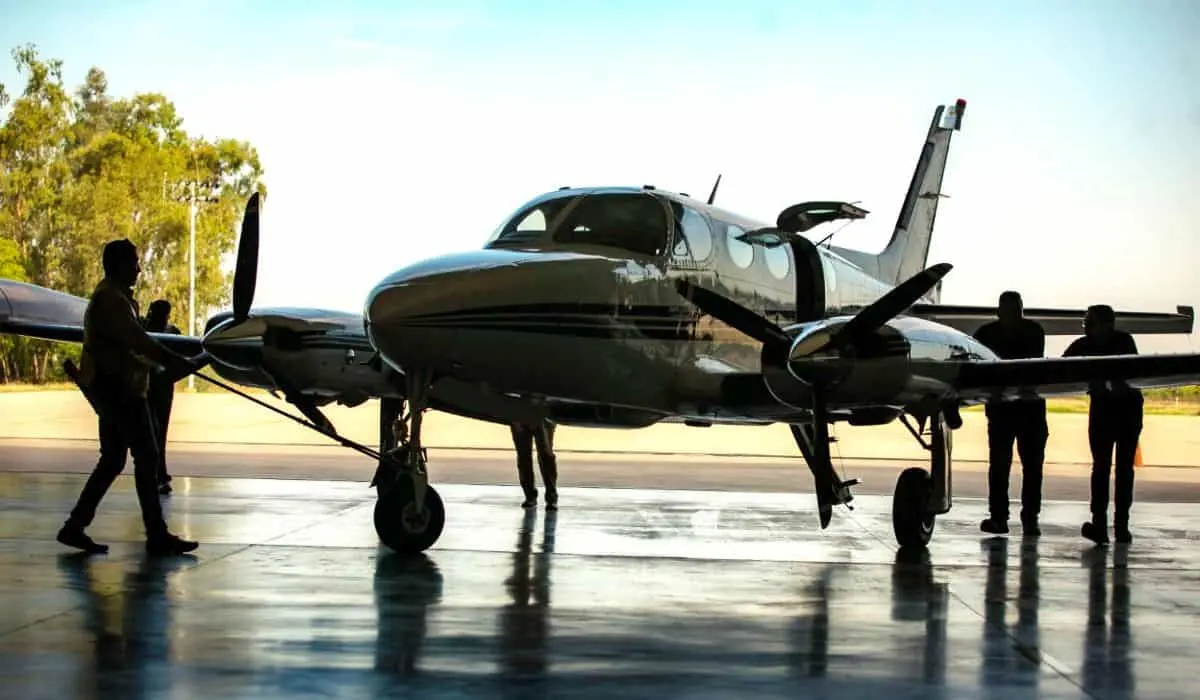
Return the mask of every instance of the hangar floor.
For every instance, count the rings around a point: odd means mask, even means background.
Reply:
[[[959,498],[952,513],[940,519],[928,555],[916,558],[896,554],[886,496],[860,495],[853,513],[839,508],[828,531],[818,531],[811,495],[563,487],[561,511],[521,511],[513,486],[439,484],[450,514],[443,539],[421,559],[403,559],[378,549],[371,523],[373,492],[360,482],[180,476],[166,506],[173,529],[202,541],[194,558],[148,560],[142,555],[138,512],[129,477],[121,477],[89,532],[113,551],[89,560],[52,541],[84,478],[82,474],[0,472],[0,696],[18,698],[466,697],[649,698],[839,697],[1152,698],[1192,696],[1195,632],[1200,604],[1199,506],[1138,502],[1134,512],[1134,545],[1095,549],[1077,535],[1084,504],[1051,500],[1044,508],[1042,538],[1022,541],[1018,525],[1007,539],[980,536],[983,502]]]

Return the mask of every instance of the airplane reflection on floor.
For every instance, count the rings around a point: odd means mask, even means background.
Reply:
[[[1142,697],[1188,695],[1199,557],[1145,535],[1134,548],[1088,551],[1062,534],[1075,524],[1072,510],[1050,503],[1041,540],[979,539],[974,530],[983,503],[959,502],[962,522],[942,522],[938,548],[912,556],[892,551],[875,529],[886,526],[886,506],[864,497],[851,526],[818,540],[801,505],[788,516],[777,503],[759,540],[739,515],[753,507],[728,494],[580,490],[571,494],[571,508],[554,513],[514,509],[509,488],[447,487],[446,494],[468,518],[451,522],[442,547],[416,558],[398,557],[371,542],[369,495],[293,487],[285,500],[266,505],[259,499],[201,487],[172,505],[225,543],[209,545],[197,561],[146,560],[130,527],[139,512],[131,489],[118,490],[101,527],[115,548],[107,558],[63,557],[50,537],[71,489],[38,490],[39,475],[22,475],[21,498],[0,497],[0,598],[7,617],[0,628],[0,687],[18,697],[67,697],[92,694],[137,698],[180,693],[198,697],[243,697],[261,694],[424,694],[481,697],[633,697],[699,693],[709,697],[793,697],[798,693],[836,693],[840,697],[1132,697],[1134,656],[1141,666],[1136,691]],[[250,543],[241,519],[257,524],[272,507],[297,524],[290,535],[275,529]],[[1163,519],[1185,530],[1200,509],[1159,503]],[[746,549],[774,556],[775,560],[746,559]],[[680,543],[686,556],[657,554]],[[345,546],[361,538],[373,546]]]

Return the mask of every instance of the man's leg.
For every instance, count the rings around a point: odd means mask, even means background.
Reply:
[[[533,445],[534,437],[533,432],[526,426],[518,424],[511,424],[510,429],[516,453],[517,466],[519,481],[525,497],[522,507],[533,507],[537,501],[537,492],[534,479],[533,466]]]
[[[989,518],[981,523],[981,530],[993,534],[1004,534],[1008,532],[1009,501],[1008,495],[1015,434],[1014,421],[1009,407],[993,407],[988,418],[989,462],[988,483]]]
[[[99,420],[99,459],[80,494],[76,504],[57,536],[58,542],[92,553],[103,553],[108,551],[108,546],[94,542],[84,531],[94,519],[99,504],[125,465],[128,449],[115,422],[100,415]]]
[[[1039,519],[1042,496],[1045,450],[1048,439],[1048,427],[1045,408],[1034,404],[1027,409],[1027,413],[1023,418],[1020,431],[1017,436],[1017,448],[1022,465],[1021,520],[1024,534],[1032,536],[1040,535]]]
[[[158,476],[160,487],[163,493],[169,493],[171,488],[167,485],[173,480],[166,466],[166,452],[167,438],[173,401],[173,387],[168,386],[160,400],[159,410],[156,414],[158,421],[158,442],[160,450],[160,467]]]
[[[197,543],[180,539],[169,532],[162,511],[157,489],[159,464],[160,460],[148,402],[143,399],[130,399],[123,402],[123,410],[116,421],[124,439],[128,445],[134,461],[135,486],[141,509],[147,539],[145,548],[153,554],[180,554],[196,549]]]
[[[555,428],[555,424],[549,420],[540,422],[535,434],[538,461],[543,483],[546,493],[546,503],[548,509],[556,509],[558,500],[557,487],[557,469],[556,456],[553,449],[553,439]]]
[[[1091,520],[1083,525],[1081,532],[1084,537],[1100,544],[1105,544],[1109,541],[1107,531],[1107,517],[1109,501],[1109,483],[1115,439],[1112,430],[1112,419],[1104,408],[1098,410],[1093,407],[1089,412],[1088,434],[1092,460],[1090,509],[1092,514]]]
[[[1142,427],[1140,406],[1135,412],[1131,409],[1128,415],[1123,415],[1120,423],[1116,428],[1113,501],[1114,509],[1114,532],[1117,543],[1130,543],[1132,539],[1129,527],[1129,519],[1133,498],[1135,469],[1134,462]]]

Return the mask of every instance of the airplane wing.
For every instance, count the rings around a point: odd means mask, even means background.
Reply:
[[[1049,358],[952,363],[942,362],[913,362],[913,372],[924,376],[943,378],[958,398],[969,402],[1004,396],[1011,397],[1034,394],[1044,397],[1084,394],[1090,383],[1100,380],[1120,380],[1138,388],[1154,388],[1200,384],[1200,354],[1191,353]]]
[[[1177,306],[1177,313],[1134,312],[1116,311],[1116,328],[1135,335],[1146,334],[1189,334],[1193,332],[1194,312],[1193,306]],[[911,315],[946,325],[968,334],[973,334],[981,326],[996,319],[996,308],[984,307],[932,304],[915,304],[907,311]],[[1024,316],[1043,325],[1046,335],[1081,335],[1085,310],[1025,308]]]
[[[88,303],[86,299],[27,283],[4,279],[0,279],[0,333],[55,341],[83,343],[83,319]],[[200,337],[162,333],[149,333],[157,340],[175,352],[188,356],[194,356],[203,351]]]

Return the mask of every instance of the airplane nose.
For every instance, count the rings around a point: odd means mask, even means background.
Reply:
[[[486,250],[422,262],[395,272],[377,284],[368,297],[364,314],[368,336],[387,362],[402,370],[404,366],[456,370],[473,363],[471,358],[485,347],[489,353],[502,352],[505,341],[533,328],[554,325],[550,322],[580,305],[614,300],[611,261],[584,255]]]

